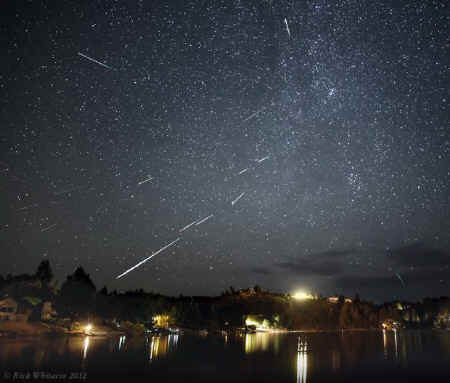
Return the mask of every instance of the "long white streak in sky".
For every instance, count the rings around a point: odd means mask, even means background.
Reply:
[[[150,256],[145,259],[129,269],[123,273],[116,277],[117,280],[125,275],[138,267],[149,260],[153,257],[157,255],[177,242],[181,239],[179,236],[178,238],[165,246],[154,253]]]
[[[201,220],[196,223],[196,226],[201,224],[203,223],[212,217],[213,217],[213,214],[210,215]]]
[[[241,193],[235,200],[233,200],[231,204],[232,204],[232,206],[240,200],[245,194],[245,192]]]
[[[150,177],[144,180],[139,182],[138,185],[141,185],[150,181],[154,178],[152,177]]]
[[[194,225],[197,221],[194,221],[192,222],[181,229],[179,231],[180,233],[186,230],[190,227]]]
[[[237,174],[239,175],[244,173],[248,171],[248,168],[246,168],[242,170]]]
[[[289,36],[290,39],[291,37],[291,35],[289,27],[287,20],[287,18],[284,19],[284,20],[286,27],[287,32]]]
[[[45,231],[49,230],[57,225],[56,223],[54,224],[53,224],[41,230],[41,232],[45,232]]]
[[[256,161],[259,163],[261,163],[269,158],[269,156],[267,156],[262,158]]]
[[[78,55],[87,59],[91,61],[100,65],[109,69],[113,69],[113,68],[105,64],[90,57],[79,52],[78,51]]]

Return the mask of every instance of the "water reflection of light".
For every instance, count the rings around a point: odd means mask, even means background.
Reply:
[[[89,345],[89,336],[86,336],[85,340],[84,338],[83,354],[83,359],[86,359],[87,355],[87,353]]]
[[[272,338],[272,343],[275,354],[278,354],[280,349],[280,337],[278,336],[276,336]]]
[[[124,345],[125,344],[126,336],[120,336],[119,340],[118,349],[121,350],[121,349]]]
[[[245,336],[245,353],[252,353],[258,351],[265,351],[268,349],[269,343],[269,338],[270,334],[266,333],[257,333],[251,334],[247,333]]]
[[[303,339],[299,337],[298,339],[298,343],[297,347],[299,352],[307,352],[308,350],[308,344],[306,339]]]
[[[397,335],[397,331],[398,330],[394,329],[394,336],[395,352],[395,358],[398,359],[398,348]]]
[[[306,383],[307,381],[307,365],[308,361],[307,356],[307,352],[303,351],[299,351],[298,353],[297,351],[297,383]]]
[[[150,362],[152,362],[154,358],[158,356],[159,348],[159,342],[160,338],[158,337],[152,337],[151,340],[149,358]]]
[[[166,356],[169,351],[173,351],[177,348],[179,339],[179,335],[175,334],[172,334],[168,336],[153,336],[151,339],[149,353],[149,357],[150,363],[157,358]]]
[[[399,348],[401,344],[399,346],[399,335],[397,330],[393,329],[392,331],[388,331],[383,329],[382,331],[383,335],[383,341],[384,359],[393,358],[396,360],[400,359],[399,358]]]
[[[307,340],[301,337],[298,337],[297,350],[297,383],[306,383],[307,379],[307,362],[308,364],[307,352],[309,351],[308,344]]]
[[[173,350],[177,348],[179,336],[178,334],[170,334],[168,337],[168,349],[170,350],[174,349]]]

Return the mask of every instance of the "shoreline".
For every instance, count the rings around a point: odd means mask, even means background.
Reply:
[[[82,337],[86,336],[97,337],[109,337],[126,335],[126,331],[120,331],[103,326],[99,326],[94,330],[88,332],[78,330],[80,329],[73,330],[57,325],[39,321],[40,322],[16,322],[10,321],[8,322],[4,321],[0,323],[0,339],[29,338],[40,338],[38,337],[54,338],[64,336]]]
[[[0,322],[0,339],[34,339],[42,337],[49,338],[66,337],[64,336],[75,337],[83,337],[104,338],[124,336],[139,336],[146,335],[146,333],[120,330],[114,329],[107,326],[97,326],[88,332],[77,330],[70,330],[64,327],[42,322]],[[273,335],[282,334],[305,334],[328,333],[342,334],[356,332],[363,332],[384,331],[380,328],[350,328],[348,329],[308,329],[290,330],[286,329],[262,330],[257,330],[254,332],[246,332],[249,334],[269,334]],[[239,328],[226,330],[216,330],[184,328],[180,327],[181,333],[193,335],[205,332],[207,333],[203,335],[214,335],[221,336],[223,332],[232,333],[238,333],[243,330]],[[419,330],[450,331],[450,329],[432,328],[404,328],[399,330]]]

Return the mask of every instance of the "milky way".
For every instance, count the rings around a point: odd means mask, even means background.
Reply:
[[[449,294],[450,209],[449,49],[448,7],[445,1],[221,1],[145,2],[8,2],[2,11],[2,59],[0,63],[0,175],[1,185],[0,208],[1,274],[31,272],[43,258],[49,258],[59,280],[82,264],[98,286],[121,289],[143,288],[169,294],[217,294],[229,286],[246,287],[258,284],[281,292],[301,287],[326,294],[358,292],[372,299],[417,298],[426,295]],[[147,258],[181,235],[181,241],[118,280],[114,277]]]

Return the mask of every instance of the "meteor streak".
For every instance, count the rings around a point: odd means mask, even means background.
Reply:
[[[181,229],[179,231],[180,233],[186,230],[197,222],[198,221],[194,221],[192,222]]]
[[[269,158],[269,156],[267,156],[262,158],[256,161],[259,163],[261,163]]]
[[[291,35],[288,23],[286,17],[284,20],[286,28],[286,30],[289,36],[290,39],[291,37]]]
[[[41,230],[41,232],[45,232],[45,231],[49,230],[57,225],[56,223],[54,224],[53,224]]]
[[[241,193],[235,200],[233,200],[231,204],[232,204],[232,206],[240,200],[245,194],[245,192]]]
[[[100,65],[109,69],[113,69],[113,68],[105,64],[90,57],[79,52],[78,51],[78,55],[87,59],[90,61],[91,61]]]
[[[181,239],[179,236],[178,238],[162,248],[157,251],[150,256],[145,259],[129,269],[123,273],[116,277],[117,280],[133,270],[149,260],[153,257],[160,253],[171,246],[177,242]]]
[[[196,226],[201,224],[206,221],[212,217],[213,217],[213,214],[210,215],[201,220],[196,223]]]
[[[261,108],[260,109],[253,113],[249,116],[242,121],[247,121],[255,117],[259,114],[264,110],[265,110],[266,107],[265,106]]]
[[[248,171],[248,168],[246,168],[242,170],[237,174],[239,175],[244,173]]]
[[[404,288],[405,286],[405,284],[401,276],[397,273],[395,274],[402,284]]]
[[[150,181],[154,178],[152,177],[150,177],[144,180],[139,182],[138,185],[141,185]]]

